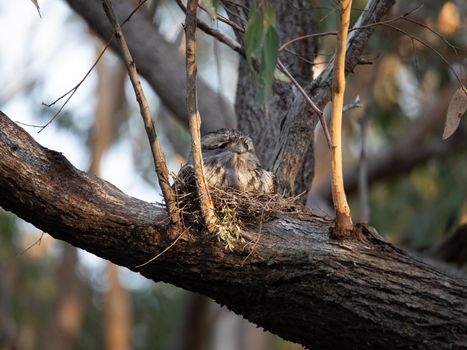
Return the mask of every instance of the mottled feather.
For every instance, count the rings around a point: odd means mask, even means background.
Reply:
[[[237,130],[221,129],[214,132],[208,133],[202,137],[201,143],[206,180],[210,186],[224,189],[233,188],[242,191],[263,194],[273,193],[275,190],[275,179],[273,173],[263,169],[256,155],[253,143],[250,137]],[[178,175],[184,182],[189,183],[194,174],[191,155],[187,164],[182,167]]]

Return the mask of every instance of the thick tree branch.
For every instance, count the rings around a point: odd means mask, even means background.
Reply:
[[[435,349],[461,348],[467,344],[467,282],[462,279],[449,277],[414,259],[379,239],[369,228],[361,227],[366,238],[363,242],[351,241],[337,242],[329,239],[330,221],[313,215],[304,214],[299,217],[281,215],[262,226],[261,238],[250,257],[242,264],[253,244],[226,253],[219,241],[207,239],[201,232],[188,232],[174,246],[140,272],[156,282],[160,280],[207,295],[257,324],[285,338],[312,348],[329,349],[392,349],[396,348]],[[55,237],[133,270],[136,265],[146,261],[167,247],[169,243],[163,239],[167,227],[165,211],[149,203],[127,196],[111,184],[74,168],[60,153],[41,147],[23,130],[0,112],[0,205]],[[257,238],[258,231],[252,228],[242,233],[250,241]]]
[[[138,68],[139,73],[146,79],[170,111],[183,123],[188,126],[188,116],[185,103],[186,82],[184,73],[185,67],[184,59],[174,44],[167,42],[144,13],[136,12],[128,23],[122,28]],[[226,101],[220,102],[218,94],[202,82],[199,82],[199,109],[203,116],[204,122],[202,128],[203,133],[225,127],[234,127],[236,123],[233,110],[229,106],[227,115],[222,115],[222,111],[230,104]],[[100,0],[67,0],[70,6],[85,19],[91,28],[106,42],[113,35],[113,30],[107,20]],[[117,17],[120,21],[128,15],[133,9],[130,1],[115,1],[114,7]],[[119,52],[117,43],[114,39],[113,47]]]

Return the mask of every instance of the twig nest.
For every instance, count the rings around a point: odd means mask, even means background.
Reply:
[[[279,214],[288,213],[302,214],[306,208],[297,203],[299,196],[285,198],[276,193],[264,194],[242,191],[231,188],[226,188],[209,187],[210,196],[211,196],[219,222],[217,230],[217,236],[219,240],[225,244],[225,248],[229,250],[234,250],[236,242],[242,241],[242,231],[248,227],[257,227],[270,220]],[[175,176],[175,182],[173,186],[175,191],[179,209],[185,222],[186,226],[193,226],[204,227],[204,225],[199,205],[199,198],[193,178],[187,181]]]

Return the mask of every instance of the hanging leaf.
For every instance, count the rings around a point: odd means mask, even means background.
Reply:
[[[259,65],[259,73],[256,79],[257,97],[258,103],[264,103],[271,97],[272,85],[274,79],[278,57],[279,39],[275,26],[275,15],[272,6],[268,3],[264,8],[264,13],[258,12],[255,2],[250,10],[250,16],[245,35],[245,49],[247,61],[254,72],[253,61],[255,59]]]
[[[200,0],[200,3],[203,7],[207,11],[210,16],[212,20],[215,20],[217,18],[217,14],[218,0]]]
[[[288,76],[287,76],[279,70],[277,69],[275,69],[274,74],[274,78],[281,81],[288,83],[291,83],[291,81]]]
[[[260,78],[263,82],[262,90],[259,100],[261,102],[266,102],[271,97],[272,91],[272,86],[276,64],[277,63],[279,43],[279,38],[276,31],[274,27],[269,27],[266,32],[263,45],[262,52],[262,57],[260,69]]]
[[[258,58],[261,51],[262,44],[263,38],[263,22],[262,18],[261,13],[256,10],[256,8],[252,8],[250,11],[250,16],[246,30],[245,35],[245,52],[248,63],[252,66],[252,58]]]
[[[40,10],[39,4],[37,0],[31,0],[35,6],[37,10],[39,17],[42,18]]]
[[[271,5],[269,3],[265,6],[264,13],[264,26],[266,29],[271,27],[274,28],[275,28],[275,26],[276,20],[274,11]]]
[[[467,94],[466,89],[463,85],[455,92],[449,104],[448,110],[446,118],[445,126],[442,138],[444,140],[448,138],[455,132],[458,127],[460,123],[461,118],[465,113],[467,109]]]

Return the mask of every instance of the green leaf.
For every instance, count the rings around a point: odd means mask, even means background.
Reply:
[[[200,4],[205,8],[209,15],[210,15],[211,19],[215,20],[217,18],[217,14],[218,0],[200,0]]]
[[[274,78],[281,81],[289,83],[291,83],[291,81],[288,76],[287,76],[279,70],[277,69],[275,69],[274,74]]]
[[[253,61],[255,58],[259,65],[259,74],[255,77],[257,93],[256,98],[259,103],[265,103],[271,97],[272,91],[272,85],[274,78],[278,56],[279,40],[275,25],[276,20],[274,10],[270,4],[266,4],[263,13],[258,11],[255,0],[250,9],[250,16],[246,30],[245,37],[245,50],[247,61],[254,72]]]
[[[274,11],[271,5],[269,3],[265,6],[264,13],[264,27],[267,29],[271,27],[275,28],[276,24],[276,20]]]
[[[255,9],[257,8],[253,8],[250,11],[251,15],[249,19],[245,34],[245,52],[247,60],[251,65],[252,58],[258,58],[259,54],[260,54],[263,40],[263,20],[260,12]]]
[[[272,93],[272,85],[274,78],[274,74],[276,67],[278,57],[279,39],[277,32],[274,27],[269,27],[266,31],[263,44],[262,51],[260,66],[260,81],[263,83],[260,83],[260,89],[263,90],[257,97],[261,103],[266,102],[271,97]]]

